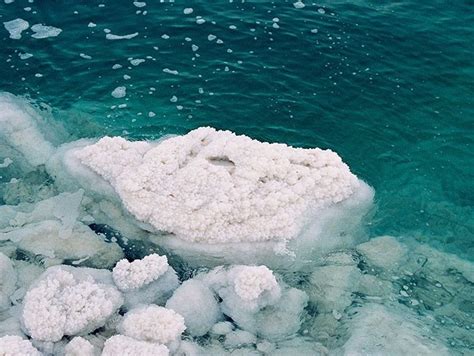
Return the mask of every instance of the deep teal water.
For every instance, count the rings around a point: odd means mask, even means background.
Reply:
[[[339,153],[355,173],[375,188],[377,210],[369,222],[370,234],[412,235],[420,240],[470,259],[474,259],[474,2],[416,1],[333,1],[305,2],[306,7],[297,10],[290,1],[197,1],[190,3],[148,1],[146,7],[138,8],[130,1],[35,1],[17,0],[10,4],[0,3],[0,23],[22,17],[32,25],[39,23],[63,29],[59,36],[41,39],[31,38],[31,28],[22,33],[22,39],[10,39],[8,31],[0,27],[0,89],[50,105],[54,110],[56,119],[66,126],[71,138],[120,134],[135,139],[153,139],[169,133],[183,133],[204,124],[231,130],[262,140],[284,142],[295,146],[331,148]],[[106,29],[117,35],[139,33],[134,39],[106,40]],[[115,99],[110,93],[118,86],[126,86],[127,96]],[[136,67],[130,63],[132,59],[146,59]],[[182,13],[186,7],[193,7],[193,14]],[[196,16],[201,16],[206,23],[196,24]],[[33,54],[31,58],[21,59],[23,53]],[[163,72],[167,68],[179,74]],[[209,34],[217,37],[210,42]],[[97,27],[87,27],[92,21]],[[193,52],[192,44],[200,48]],[[122,68],[112,69],[118,63]]]

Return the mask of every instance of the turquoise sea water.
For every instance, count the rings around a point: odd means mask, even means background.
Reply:
[[[342,317],[323,308],[327,301],[314,296],[308,270],[289,278],[298,287],[310,283],[306,290],[311,298],[304,327],[318,320],[301,335],[330,348],[345,336],[344,326],[334,326],[332,317],[345,322],[352,317],[352,309],[380,298],[406,321],[416,317],[431,328],[427,335],[446,344],[454,354],[467,354],[474,349],[472,316],[474,312],[470,263],[465,265],[432,251],[449,252],[465,260],[474,261],[474,4],[472,0],[447,1],[304,1],[305,7],[294,6],[294,1],[151,1],[143,2],[103,0],[99,1],[0,0],[0,91],[26,97],[48,116],[48,109],[65,130],[50,133],[66,143],[80,138],[118,135],[133,140],[153,140],[168,134],[184,134],[197,127],[208,126],[230,130],[263,141],[286,143],[293,146],[329,148],[338,153],[356,175],[375,189],[374,209],[365,221],[370,237],[389,235],[414,246],[405,266],[377,270],[362,262],[357,265],[357,273],[380,278],[379,288],[366,295],[355,287],[341,284],[351,296]],[[15,19],[27,20],[30,27],[14,39],[2,24]],[[14,163],[0,174],[0,189],[17,176],[18,170]],[[318,269],[350,284],[342,272],[330,269],[341,262],[337,259]],[[57,28],[55,36],[38,38],[36,23]],[[34,177],[50,182],[51,178],[43,172]],[[112,234],[102,226],[93,226],[94,231]],[[3,241],[0,246],[6,254],[11,247]],[[320,327],[330,335],[320,337]],[[7,200],[0,195],[0,208]],[[194,275],[195,271],[185,271],[184,276]],[[405,271],[417,270],[415,277]],[[422,250],[426,244],[435,250]],[[132,256],[133,245],[125,255]],[[421,262],[418,256],[430,256]],[[0,165],[5,156],[0,151]],[[205,336],[202,344],[211,343]],[[115,35],[130,38],[113,39]],[[321,316],[329,313],[329,321]]]
[[[377,4],[367,1],[322,1],[297,9],[290,2],[236,1],[204,2],[150,2],[144,7],[137,7],[130,1],[42,1],[30,2],[18,0],[10,4],[1,4],[0,22],[21,18],[33,25],[38,23],[63,29],[59,36],[41,39],[31,38],[31,29],[24,31],[21,39],[11,39],[4,28],[0,36],[0,78],[1,89],[46,103],[60,113],[55,117],[66,124],[70,134],[77,137],[111,135],[123,135],[134,139],[159,137],[168,133],[184,133],[199,126],[208,125],[249,135],[260,140],[284,142],[295,146],[331,148],[340,154],[355,173],[376,189],[377,211],[371,223],[372,234],[409,234],[470,259],[474,257],[474,158],[473,152],[474,130],[474,5],[471,1],[421,3],[417,1],[384,2]],[[139,34],[132,39],[106,40],[107,31],[117,35]],[[126,97],[117,99],[110,95],[119,86],[126,86]],[[190,15],[182,12],[187,6],[194,10]],[[146,60],[136,65],[130,64],[133,59]],[[19,57],[26,53],[34,55],[26,60]],[[201,25],[195,21],[199,16],[206,21]],[[179,74],[163,72],[167,68]]]

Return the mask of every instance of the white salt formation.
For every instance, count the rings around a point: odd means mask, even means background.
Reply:
[[[160,256],[157,254],[153,254],[145,257],[141,260],[136,260],[130,263],[126,259],[119,261],[113,270],[113,278],[116,285],[123,291],[139,288],[157,279],[167,271],[169,267],[166,256]]]
[[[164,304],[174,291],[179,285],[179,281],[175,271],[168,264],[166,256],[161,256],[157,254],[151,254],[140,260],[134,260],[132,263],[124,259],[118,262],[113,269],[112,274],[113,279],[118,288],[122,291],[125,299],[125,308],[129,309],[140,304],[147,304],[151,303],[160,304]]]
[[[58,341],[65,335],[86,334],[104,325],[107,320],[123,304],[123,299],[120,293],[114,286],[102,282],[99,280],[110,278],[106,270],[97,270],[100,274],[94,273],[94,270],[85,269],[62,266],[56,266],[49,269],[27,293],[24,299],[22,313],[22,319],[26,332],[36,340],[45,341]],[[94,278],[94,274],[98,279]]]
[[[101,355],[104,356],[118,356],[116,355],[127,356],[145,355],[154,356],[169,356],[169,351],[167,347],[161,344],[142,341],[139,341],[129,337],[121,335],[115,335],[108,339],[104,344],[104,348]]]
[[[283,144],[262,143],[244,136],[238,136],[228,131],[217,131],[212,128],[200,128],[183,136],[170,138],[157,145],[143,142],[131,142],[119,137],[107,137],[75,153],[80,161],[112,184],[128,210],[139,220],[151,224],[156,230],[169,232],[184,240],[210,243],[285,240],[295,238],[302,227],[305,218],[311,210],[335,204],[348,198],[359,188],[359,182],[335,152],[329,150],[292,148]]]
[[[29,340],[26,340],[18,336],[5,336],[0,338],[0,355],[5,356],[41,356],[42,354],[33,346]]]
[[[183,317],[174,311],[166,308],[154,305],[150,305],[136,308],[130,311],[125,315],[118,329],[121,334],[131,337],[137,340],[159,343],[160,344],[168,344],[178,339],[186,328]]]

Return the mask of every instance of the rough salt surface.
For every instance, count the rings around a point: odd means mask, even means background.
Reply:
[[[244,300],[248,301],[257,299],[264,291],[278,288],[278,284],[271,270],[270,270],[265,266],[250,266],[245,268],[244,268],[238,272],[234,280],[234,289],[237,295]]]
[[[141,260],[137,260],[130,262],[125,259],[119,261],[113,270],[113,279],[115,283],[121,290],[126,291],[136,289],[148,284],[159,278],[161,276],[168,271],[169,266],[166,256],[160,256],[157,254],[152,254],[145,257]]]
[[[28,334],[38,341],[58,341],[65,335],[75,335],[90,332],[104,325],[108,318],[116,311],[123,301],[122,296],[115,287],[98,282],[86,271],[90,269],[76,269],[65,266],[51,267],[38,282],[28,291],[23,301],[22,320]]]
[[[238,136],[228,131],[218,131],[206,126],[192,131],[186,135],[168,139],[158,144],[143,142],[131,142],[119,137],[106,137],[76,152],[76,156],[80,161],[111,183],[121,198],[125,206],[137,219],[148,223],[157,230],[171,232],[183,240],[214,243],[227,242],[282,240],[294,238],[303,226],[307,213],[345,200],[355,192],[360,183],[336,153],[329,150],[293,148],[283,144],[263,143],[245,136]]]
[[[18,336],[10,336],[8,335],[0,338],[0,355],[9,356],[23,356],[21,355],[30,356],[41,356],[42,354],[33,346],[29,340],[25,340]]]
[[[132,338],[143,341],[154,342],[162,344],[168,344],[178,339],[186,328],[183,317],[174,311],[166,308],[153,305],[148,305],[134,309],[127,313],[118,329],[121,333]]]
[[[169,351],[166,346],[155,343],[140,341],[134,339],[123,335],[116,335],[106,340],[101,356],[115,356],[119,355],[124,356],[148,355],[159,356],[169,356]]]

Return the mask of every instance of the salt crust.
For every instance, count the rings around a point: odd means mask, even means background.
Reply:
[[[127,336],[121,335],[115,335],[110,338],[105,342],[103,351],[101,355],[104,356],[135,356],[139,355],[144,356],[169,356],[169,351],[166,346],[155,343],[148,342],[144,341],[139,341]]]
[[[0,338],[0,355],[5,356],[41,356],[42,354],[33,346],[29,340],[25,340],[18,336],[8,336],[8,335]]]
[[[168,344],[180,338],[186,328],[183,317],[174,311],[166,308],[154,305],[149,305],[136,308],[125,314],[121,324],[118,329],[123,334],[138,340],[158,343],[161,344]]]
[[[137,260],[130,262],[125,259],[119,261],[113,270],[113,278],[116,285],[123,291],[128,291],[133,289],[137,289],[154,281],[164,274],[169,269],[168,261],[166,256],[160,256],[157,254],[151,254],[140,260]]]
[[[104,325],[107,320],[123,303],[123,298],[118,290],[111,285],[101,283],[92,276],[93,271],[105,275],[110,272],[103,270],[96,270],[84,268],[77,268],[62,266],[56,266],[48,269],[40,278],[36,285],[31,288],[26,294],[23,302],[22,321],[26,332],[35,339],[41,341],[58,341],[65,335],[86,334]]]
[[[126,207],[138,220],[148,223],[157,230],[169,232],[186,241],[215,243],[281,240],[291,239],[297,236],[309,211],[338,203],[350,197],[361,184],[336,153],[329,150],[293,148],[284,144],[271,144],[236,135],[229,131],[219,131],[209,127],[201,127],[183,136],[170,138],[158,144],[143,142],[131,142],[119,137],[104,137],[96,143],[77,150],[75,154],[79,161],[107,180],[115,189]]]

